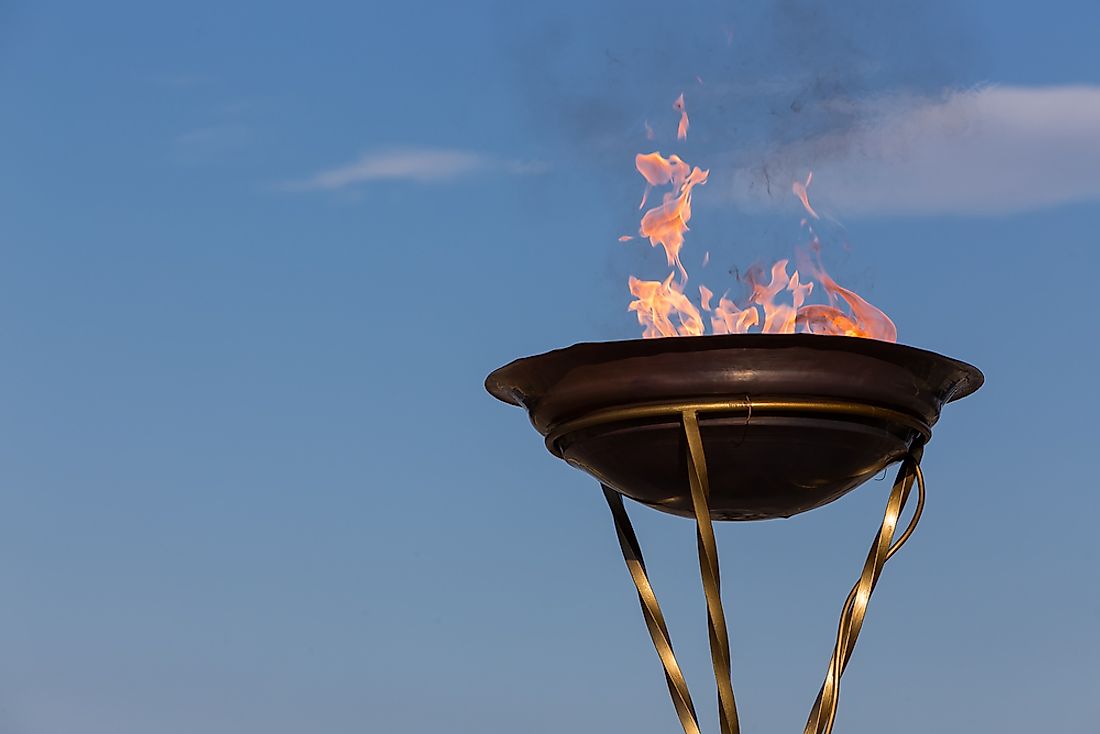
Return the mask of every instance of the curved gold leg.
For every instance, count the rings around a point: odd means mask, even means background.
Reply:
[[[739,724],[732,686],[729,638],[720,593],[720,577],[718,555],[708,503],[709,487],[705,457],[695,411],[684,411],[682,418],[688,451],[689,481],[697,527],[697,539],[701,575],[707,607],[710,644],[718,694],[720,727],[722,734],[739,734]],[[620,495],[604,485],[603,492],[613,517],[622,553],[637,590],[647,627],[664,669],[667,684],[682,726],[687,734],[699,734],[697,717],[681,670],[675,658],[665,621],[647,576],[639,545]]]
[[[732,685],[729,639],[720,592],[719,560],[708,501],[709,487],[706,462],[696,412],[686,410],[683,414],[683,423],[688,447],[689,481],[697,527],[697,537],[701,576],[706,599],[710,645],[719,703],[720,734],[739,734],[739,725]]]
[[[882,523],[866,559],[861,575],[849,594],[842,608],[837,637],[825,679],[813,706],[803,734],[831,734],[837,713],[841,677],[850,659],[863,624],[868,604],[885,564],[910,537],[922,514],[925,500],[925,482],[919,463],[921,451],[919,447],[904,460],[891,491]],[[918,487],[918,502],[914,514],[904,532],[895,541],[894,536],[900,515],[910,494],[914,481]]]
[[[612,514],[620,546],[628,569],[636,587],[645,622],[664,669],[667,684],[679,719],[686,734],[700,734],[696,713],[683,674],[675,657],[665,620],[649,581],[639,544],[620,494],[602,484],[604,495]]]
[[[918,445],[902,463],[890,493],[884,517],[858,580],[843,605],[835,644],[826,676],[811,711],[803,734],[831,734],[836,718],[841,678],[852,654],[864,621],[868,604],[885,564],[911,536],[922,514],[925,501],[925,482],[919,463],[923,448]],[[721,734],[740,734],[739,725],[732,685],[729,639],[720,592],[720,576],[717,548],[708,503],[709,483],[705,456],[696,411],[687,409],[682,413],[691,494],[696,523],[701,577],[706,600],[711,653],[718,695]],[[663,667],[668,688],[685,734],[700,734],[697,717],[684,676],[675,656],[665,620],[648,578],[640,547],[620,494],[603,484],[603,493],[611,511],[623,556],[637,591],[647,627]],[[905,530],[895,539],[898,521],[916,482],[918,489],[917,507]]]

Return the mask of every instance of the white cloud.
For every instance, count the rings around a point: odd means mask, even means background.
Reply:
[[[969,90],[956,90],[937,98],[889,96],[857,103],[857,124],[843,132],[824,135],[756,155],[756,163],[738,168],[733,175],[733,197],[745,206],[798,205],[791,193],[790,182],[814,170],[810,194],[815,206],[843,217],[864,214],[1004,214],[1081,201],[1100,201],[1100,86],[1020,87],[992,86]]]
[[[255,133],[248,125],[238,122],[227,122],[193,129],[176,136],[172,143],[172,157],[176,162],[186,165],[201,165],[222,162],[228,157],[243,152],[255,143]]]
[[[289,190],[338,190],[359,184],[383,181],[442,182],[489,171],[517,174],[536,173],[546,169],[542,163],[503,160],[475,152],[452,149],[418,148],[405,148],[367,153],[349,163],[321,171],[303,180],[288,182],[283,187]]]

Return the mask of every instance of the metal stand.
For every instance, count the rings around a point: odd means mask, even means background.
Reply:
[[[831,734],[836,718],[841,678],[853,651],[865,617],[868,603],[886,562],[908,540],[921,516],[925,499],[924,479],[919,464],[924,445],[919,442],[902,462],[890,493],[884,517],[859,577],[843,605],[835,645],[824,681],[810,713],[804,734]],[[709,487],[706,463],[696,410],[686,409],[680,413],[687,446],[690,490],[696,523],[701,576],[706,599],[711,653],[717,686],[721,734],[739,734],[740,730],[732,686],[729,640],[721,599],[718,555],[708,503]],[[648,578],[639,544],[620,494],[602,484],[605,498],[610,508],[622,552],[638,594],[647,627],[662,664],[671,697],[685,734],[700,734],[698,720],[683,674],[675,657],[665,620]],[[904,532],[895,540],[897,524],[915,482],[918,487],[917,507]]]

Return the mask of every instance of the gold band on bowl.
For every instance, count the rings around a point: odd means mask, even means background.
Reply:
[[[724,400],[702,399],[683,401],[633,404],[600,409],[551,427],[545,438],[547,449],[559,459],[562,455],[557,447],[558,441],[570,434],[586,429],[611,424],[665,417],[678,418],[688,411],[698,414],[720,414],[732,416],[744,416],[747,425],[754,416],[788,415],[812,417],[854,417],[903,426],[919,433],[925,443],[931,438],[931,428],[926,422],[910,413],[856,401],[828,399],[810,397],[752,398],[746,396],[742,398]]]

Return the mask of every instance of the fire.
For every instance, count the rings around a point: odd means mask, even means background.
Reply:
[[[867,337],[892,342],[897,340],[896,326],[888,316],[852,291],[842,287],[833,280],[824,269],[818,259],[807,263],[807,268],[821,284],[828,297],[830,305],[813,305],[803,308],[799,314],[800,325],[809,333]],[[836,305],[842,301],[852,313],[846,314]],[[819,251],[815,240],[815,254]]]
[[[629,306],[643,328],[643,338],[704,335],[708,329],[702,313],[708,313],[712,334],[771,333],[801,333],[854,336],[893,342],[898,337],[895,325],[886,315],[857,294],[839,285],[825,270],[820,260],[820,243],[815,234],[811,241],[812,256],[801,253],[798,268],[788,274],[789,259],[778,259],[766,273],[761,267],[751,268],[742,280],[750,292],[740,305],[725,292],[713,305],[715,293],[705,285],[699,285],[699,307],[685,294],[689,276],[680,256],[692,214],[691,204],[694,187],[707,183],[709,171],[689,164],[675,154],[665,157],[659,152],[636,155],[635,166],[647,183],[639,209],[644,209],[654,188],[669,187],[662,197],[662,203],[643,212],[638,233],[654,247],[663,247],[670,272],[663,280],[644,280],[631,276],[628,283],[633,300]],[[811,217],[821,219],[809,202],[808,189],[814,175],[810,172],[805,181],[793,181],[791,190]],[[677,138],[685,139],[688,123],[682,93],[673,107],[682,114]],[[808,303],[815,290],[829,303]],[[710,256],[708,250],[702,262],[705,268]],[[619,241],[630,241],[632,236],[622,236]]]
[[[641,220],[639,230],[641,236],[649,239],[651,247],[663,247],[668,266],[675,269],[662,281],[644,281],[631,277],[628,285],[636,300],[628,308],[635,312],[646,337],[703,335],[705,326],[699,311],[684,293],[688,277],[679,255],[691,216],[691,198],[694,187],[706,183],[709,171],[691,166],[675,155],[665,158],[658,152],[636,155],[636,167],[647,183],[641,206],[645,206],[649,194],[655,187],[670,186],[671,190],[664,193],[662,203],[646,211]],[[681,279],[673,280],[678,273]]]
[[[808,188],[812,180],[812,170],[808,175],[805,183],[795,180],[792,185],[792,191],[798,197],[806,211],[815,219],[820,219],[819,215],[812,207],[809,202],[808,195]]]
[[[710,302],[713,297],[713,292],[704,285],[699,285],[701,307],[705,311],[710,311],[711,309]]]
[[[754,282],[750,271],[750,280],[753,286],[753,292],[750,298],[750,302],[759,306],[764,314],[763,333],[793,333],[799,309],[813,288],[813,283],[801,284],[797,270],[789,278],[786,272],[788,261],[782,258],[772,266],[770,282],[766,286],[761,282]],[[791,303],[776,302],[776,296],[783,291],[791,293]]]
[[[630,293],[637,299],[629,305],[629,310],[636,312],[639,323],[645,327],[643,334],[644,338],[672,336],[696,336],[704,334],[704,325],[699,311],[681,291],[681,286],[673,280],[675,273],[671,273],[664,281],[642,281],[631,276],[629,280]]]
[[[733,302],[723,295],[720,299],[711,319],[712,333],[717,334],[734,334],[747,333],[751,328],[759,323],[759,312],[754,308],[739,309]]]
[[[688,129],[690,124],[688,115],[686,109],[683,92],[673,104],[673,109],[679,112],[681,116],[678,127],[677,136],[678,140],[686,140]]]
[[[680,272],[682,279],[681,286],[686,285],[687,275],[679,256],[691,216],[691,198],[694,187],[706,183],[710,171],[690,166],[676,155],[665,158],[658,152],[636,155],[636,167],[648,183],[640,206],[644,208],[650,192],[654,187],[670,185],[673,189],[663,194],[663,203],[646,211],[641,220],[639,230],[640,235],[648,239],[653,247],[661,246],[665,251],[667,263],[670,267],[675,266]]]

